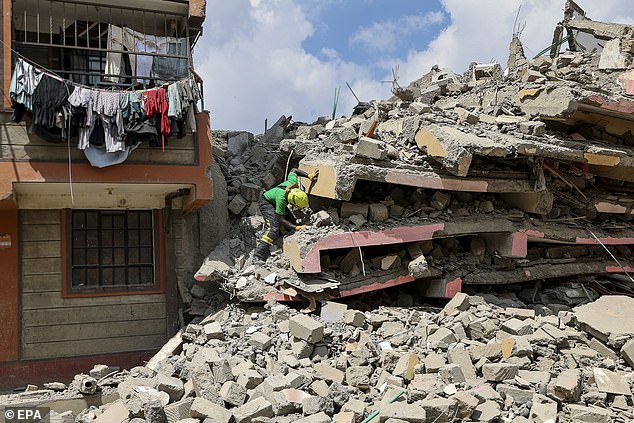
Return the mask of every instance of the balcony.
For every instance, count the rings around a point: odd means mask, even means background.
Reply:
[[[13,54],[10,61],[12,70],[17,60],[23,60],[56,76],[88,88],[117,91],[142,90],[162,86],[193,76],[201,98],[195,105],[196,112],[204,110],[202,80],[193,72],[191,50],[200,36],[204,13],[204,2],[193,0],[145,0],[132,2],[121,0],[96,1],[72,0],[22,0],[14,2],[11,17]],[[122,164],[100,168],[92,167],[82,151],[77,148],[77,139],[56,143],[31,130],[31,121],[28,116],[18,123],[13,122],[6,110],[0,114],[0,200],[14,201],[19,207],[38,208],[75,208],[97,204],[105,208],[163,208],[165,194],[186,188],[190,194],[174,207],[197,208],[211,198],[211,182],[204,174],[211,161],[211,143],[208,112],[200,112],[180,136],[170,136],[164,149],[144,142],[134,149]],[[5,70],[5,92],[9,90]]]

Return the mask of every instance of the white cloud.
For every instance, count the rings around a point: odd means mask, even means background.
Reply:
[[[205,106],[211,111],[213,129],[247,130],[257,133],[262,133],[265,118],[274,123],[282,114],[293,115],[294,120],[312,122],[319,116],[332,114],[334,88],[343,86],[338,107],[338,114],[350,111],[356,102],[345,86],[345,80],[366,86],[379,83],[372,82],[369,69],[342,60],[331,50],[323,61],[308,53],[300,45],[312,32],[312,25],[304,16],[300,7],[293,0],[212,0],[207,3],[208,15],[203,38],[199,40],[196,52],[196,68],[203,78],[205,86]]]
[[[404,16],[399,19],[373,23],[369,26],[362,27],[350,37],[349,44],[354,45],[358,45],[368,49],[384,52],[391,52],[396,48],[399,38],[407,36],[411,34],[422,30],[428,26],[442,22],[444,16],[442,12],[437,11],[429,12],[424,15],[414,15]]]
[[[212,114],[212,127],[218,129],[247,130],[257,133],[263,132],[265,118],[274,123],[281,114],[292,115],[296,121],[312,122],[319,116],[331,114],[335,87],[342,87],[337,114],[349,114],[356,101],[345,85],[347,80],[362,101],[389,97],[390,86],[372,78],[372,69],[346,60],[333,48],[322,48],[318,57],[305,51],[302,44],[322,22],[308,20],[317,12],[309,6],[339,2],[344,0],[208,0],[204,35],[198,42],[195,54],[197,69],[205,81],[205,104]],[[449,23],[425,49],[409,51],[405,60],[398,60],[386,54],[375,62],[385,73],[384,79],[391,79],[390,69],[397,63],[400,67],[400,84],[405,85],[426,73],[435,64],[462,73],[471,61],[486,62],[496,60],[505,66],[517,8],[522,5],[520,22],[527,21],[522,37],[527,55],[531,56],[550,45],[555,24],[561,20],[564,0],[441,0]],[[578,0],[590,17],[596,20],[631,22],[634,11],[634,2],[626,0],[604,0],[599,3]],[[416,27],[421,22],[404,20],[400,23],[406,28]],[[368,7],[379,7],[379,2],[365,0]],[[432,22],[439,17],[426,18]]]
[[[400,82],[406,84],[428,72],[434,64],[452,69],[457,73],[463,73],[473,61],[484,63],[497,60],[505,68],[508,58],[508,47],[513,31],[513,26],[518,10],[521,4],[521,12],[518,20],[520,24],[526,23],[521,37],[527,57],[531,58],[551,44],[553,32],[556,24],[563,19],[564,0],[506,0],[502,2],[497,0],[442,0],[444,8],[451,18],[451,24],[436,37],[425,51],[410,51],[406,60],[395,62],[400,64],[401,76]],[[599,3],[579,0],[578,4],[585,9],[587,16],[595,20],[612,21],[624,21],[623,16],[634,16],[634,2],[623,0],[604,0]]]

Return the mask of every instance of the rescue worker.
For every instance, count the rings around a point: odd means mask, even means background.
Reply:
[[[254,260],[265,262],[270,254],[270,248],[278,237],[280,230],[280,226],[291,231],[298,231],[304,228],[304,226],[298,226],[292,214],[286,207],[290,204],[299,209],[305,208],[308,204],[308,194],[299,188],[299,181],[298,177],[306,177],[312,182],[317,180],[318,174],[318,170],[313,173],[309,174],[298,169],[293,169],[288,175],[286,181],[266,191],[261,195],[259,203],[259,208],[264,220],[264,231],[262,236],[258,241],[254,254]]]

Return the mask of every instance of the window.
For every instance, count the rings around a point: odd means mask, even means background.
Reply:
[[[146,210],[140,211],[98,210],[71,210],[67,221],[70,238],[68,263],[68,293],[109,292],[118,292],[152,290],[158,289],[159,283],[158,263],[159,239],[155,212]]]

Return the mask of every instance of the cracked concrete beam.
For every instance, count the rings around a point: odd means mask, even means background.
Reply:
[[[392,167],[383,167],[378,165],[343,162],[339,162],[329,159],[318,159],[306,158],[300,161],[300,169],[310,173],[319,168],[319,180],[306,189],[309,194],[327,198],[345,201],[349,201],[352,197],[357,180],[364,180],[385,183],[389,183],[428,189],[471,192],[493,192],[497,193],[510,192],[528,193],[533,191],[532,185],[528,179],[463,178],[444,175],[414,167],[405,169]]]
[[[627,39],[632,37],[632,26],[624,24],[600,22],[587,19],[574,19],[569,21],[565,24],[568,28],[581,31],[585,33],[594,35],[595,37],[608,40],[618,38],[622,38]]]
[[[543,279],[589,274],[620,273],[632,271],[632,262],[622,262],[623,267],[617,266],[606,265],[605,259],[596,261],[564,263],[559,263],[553,262],[545,264],[534,265],[506,271],[502,270],[496,270],[467,275],[461,278],[463,285],[502,284],[507,284],[524,282]]]
[[[295,271],[299,273],[321,273],[321,253],[325,251],[349,248],[402,244],[442,238],[448,238],[469,235],[481,235],[487,243],[487,248],[498,251],[501,256],[512,258],[526,258],[529,242],[534,242],[579,245],[596,245],[600,243],[607,245],[634,245],[634,230],[623,230],[617,235],[607,234],[598,230],[594,231],[599,241],[582,228],[574,229],[564,225],[525,222],[515,223],[506,218],[486,219],[473,217],[464,219],[414,226],[403,226],[381,231],[333,232],[324,237],[322,232],[312,234],[308,231],[287,236],[284,240],[283,250]]]

